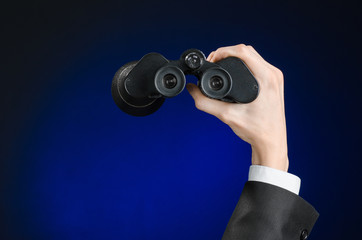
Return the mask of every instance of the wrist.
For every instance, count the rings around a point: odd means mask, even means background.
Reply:
[[[269,167],[283,171],[284,171],[288,172],[289,162],[286,143],[285,146],[274,146],[270,145],[260,146],[253,146],[252,144],[252,165],[259,165]]]

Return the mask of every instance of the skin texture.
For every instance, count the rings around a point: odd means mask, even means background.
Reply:
[[[288,170],[289,163],[287,149],[287,141],[286,126],[284,104],[284,78],[282,72],[277,68],[265,61],[252,46],[247,46],[243,44],[220,48],[210,53],[207,60],[211,62],[216,62],[222,59],[233,56],[241,59],[248,67],[258,82],[260,90],[259,95],[256,100],[248,104],[230,103],[220,101],[208,98],[202,94],[197,86],[191,83],[187,84],[187,88],[190,94],[194,99],[196,108],[200,110],[215,116],[229,126],[234,132],[239,137],[250,144],[252,148],[252,164],[265,166],[284,171]]]

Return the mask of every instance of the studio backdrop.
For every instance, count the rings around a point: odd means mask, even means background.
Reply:
[[[359,193],[361,182],[361,78],[359,72],[361,65],[361,8],[351,1],[179,1],[84,1],[60,2],[40,1],[5,2],[1,8],[1,36],[0,137],[0,239],[158,239],[220,239],[235,207],[247,178],[251,159],[251,147],[237,137],[229,127],[214,117],[196,109],[193,100],[185,89],[176,97],[167,99],[158,111],[146,117],[130,116],[119,109],[112,99],[111,84],[113,76],[120,67],[128,62],[138,60],[147,53],[157,52],[169,59],[177,60],[182,52],[190,48],[200,49],[206,55],[220,47],[242,43],[252,45],[264,59],[283,71],[285,80],[285,105],[290,166],[289,171],[302,179],[300,196],[316,208],[320,215],[309,239],[357,239],[360,235],[361,197]],[[197,79],[188,75],[186,81],[196,83]]]

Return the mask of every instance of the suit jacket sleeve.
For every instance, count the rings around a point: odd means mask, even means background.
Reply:
[[[270,184],[253,181],[248,181],[245,185],[241,196],[225,230],[222,240],[293,240],[306,239],[311,231],[319,215],[317,211],[308,203],[296,194],[284,189]]]

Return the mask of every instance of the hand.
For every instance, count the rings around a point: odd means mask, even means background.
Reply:
[[[287,143],[285,113],[284,108],[284,90],[283,75],[281,71],[264,60],[256,51],[252,46],[247,46],[243,44],[233,46],[220,48],[210,53],[207,60],[211,62],[216,62],[222,59],[233,56],[241,59],[248,67],[258,82],[260,91],[257,99],[250,103],[246,104],[221,102],[223,101],[211,99],[203,95],[195,84],[187,84],[187,89],[195,101],[195,104],[198,109],[215,116],[232,128],[235,134],[245,141],[251,144],[252,150],[252,165],[261,165],[287,171],[289,164],[287,149]]]

